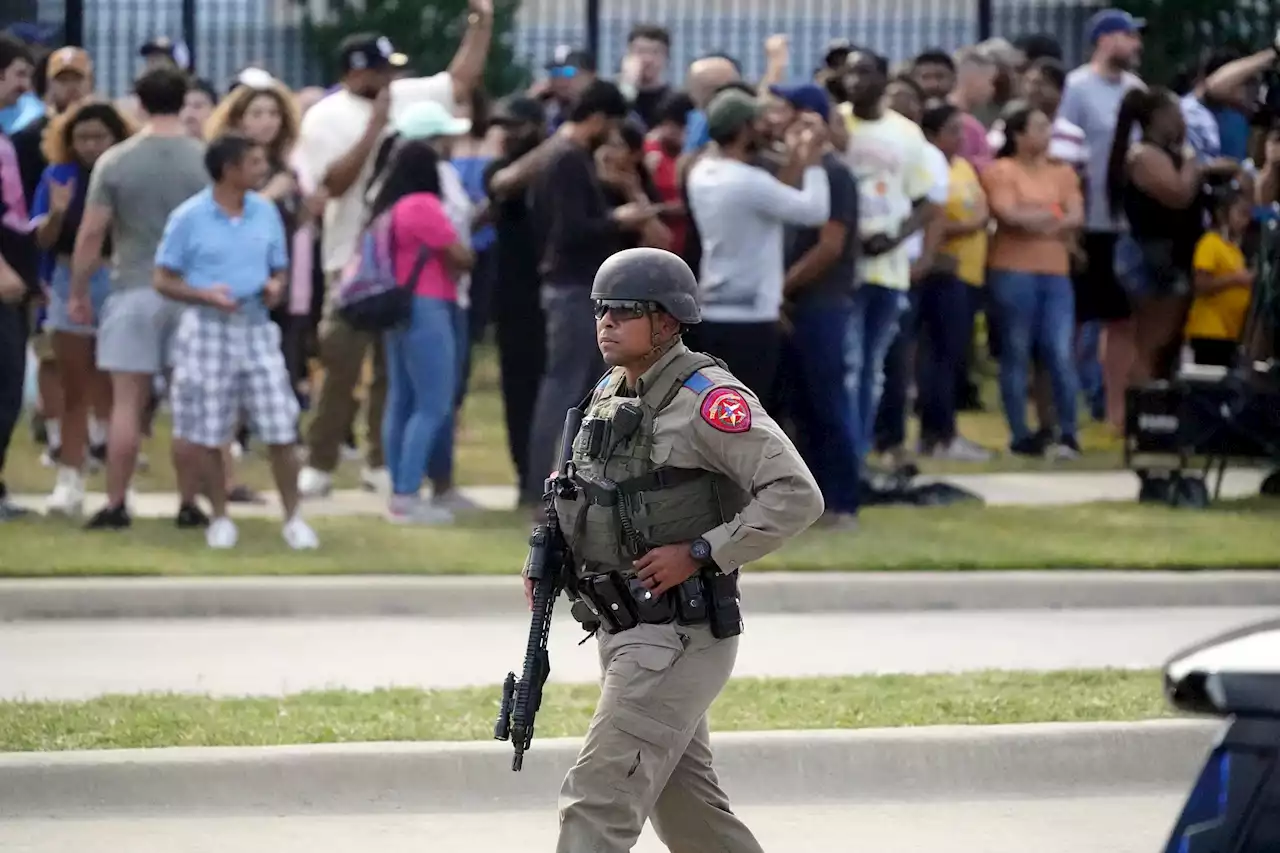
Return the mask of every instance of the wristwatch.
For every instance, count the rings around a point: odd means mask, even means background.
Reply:
[[[703,566],[709,565],[712,561],[712,546],[704,539],[700,537],[692,542],[690,546],[690,554],[694,561]]]

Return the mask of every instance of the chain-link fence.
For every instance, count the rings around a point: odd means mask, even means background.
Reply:
[[[979,40],[979,0],[600,0],[600,71],[615,73],[624,53],[627,33],[635,23],[655,23],[667,28],[672,34],[672,73],[677,76],[696,56],[717,50],[738,58],[747,77],[758,77],[764,70],[763,42],[770,34],[785,33],[791,38],[791,76],[806,76],[820,64],[824,45],[836,37],[872,47],[894,60],[905,60],[927,48],[954,49]],[[1047,32],[1059,39],[1070,62],[1082,59],[1085,21],[1098,6],[1079,0],[992,0],[992,35],[1013,38],[1028,33]],[[540,68],[559,44],[586,46],[585,0],[524,0],[519,16],[520,27],[516,34],[517,55],[532,68]]]
[[[772,33],[787,33],[792,45],[791,77],[805,77],[819,64],[824,44],[839,36],[874,48],[896,60],[904,60],[926,48],[954,49],[980,38],[980,0],[600,0],[599,65],[604,74],[618,71],[628,30],[636,23],[657,23],[672,33],[671,74],[678,80],[693,57],[716,50],[737,57],[750,78],[763,72],[763,42]],[[192,5],[195,32],[184,32],[183,0],[0,0],[0,27],[18,21],[42,25],[53,43],[61,43],[68,11],[83,5],[83,41],[98,62],[100,89],[115,96],[126,91],[140,64],[138,46],[158,34],[189,41],[198,74],[222,87],[243,66],[260,63],[293,85],[324,83],[304,38],[305,9],[323,9],[324,0],[196,0]],[[1084,21],[1104,0],[989,0],[990,35],[1012,39],[1027,33],[1046,32],[1061,41],[1069,64],[1085,58]],[[523,0],[511,41],[518,59],[537,71],[560,44],[587,46],[587,0]]]
[[[126,93],[141,65],[138,48],[149,39],[163,35],[185,44],[193,56],[197,75],[211,79],[220,90],[244,66],[261,63],[290,84],[299,86],[316,82],[312,58],[305,43],[302,6],[291,0],[195,0],[194,32],[184,32],[183,0],[83,0],[82,5],[61,0],[0,0],[0,26],[22,21],[39,25],[49,33],[51,43],[62,43],[69,6],[83,5],[83,45],[95,58],[99,90],[114,97]]]

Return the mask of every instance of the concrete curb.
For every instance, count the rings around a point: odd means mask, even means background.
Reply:
[[[444,812],[553,808],[562,777],[573,763],[580,743],[575,739],[535,741],[521,774],[510,771],[510,745],[496,742],[351,744],[294,747],[174,749],[55,753],[0,754],[0,818],[102,814],[235,814],[362,813],[396,811]],[[962,797],[1031,796],[1177,789],[1189,784],[1221,726],[1215,722],[1174,720],[1136,723],[1063,724],[727,734],[715,735],[716,768],[735,802],[760,804],[919,800]]]
[[[528,612],[515,577],[318,576],[314,577],[17,579],[0,581],[0,621],[51,619],[419,616],[436,618],[516,615]],[[746,572],[743,584],[744,607],[751,613],[789,613],[883,611],[1272,606],[1280,605],[1280,573],[1269,571],[1054,571],[816,573]]]

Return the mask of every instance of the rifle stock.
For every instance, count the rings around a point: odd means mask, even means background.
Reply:
[[[554,501],[557,496],[572,497],[574,488],[568,464],[572,456],[572,444],[583,418],[582,409],[574,408],[567,413],[562,433],[557,470],[546,482],[545,500],[547,521],[534,529],[531,535],[524,573],[533,583],[531,620],[521,676],[517,681],[515,673],[509,673],[504,681],[501,705],[494,731],[495,739],[512,742],[514,750],[512,769],[518,773],[522,768],[524,754],[530,747],[534,732],[534,722],[541,703],[543,688],[551,670],[547,648],[554,604],[566,585],[566,573],[574,569],[561,531]]]

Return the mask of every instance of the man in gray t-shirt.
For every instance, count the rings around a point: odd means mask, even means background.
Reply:
[[[87,191],[85,211],[73,256],[69,311],[74,323],[98,323],[97,366],[111,374],[113,394],[112,426],[108,441],[107,484],[108,505],[89,521],[89,528],[123,528],[131,524],[124,500],[137,460],[143,411],[150,397],[152,377],[166,369],[168,342],[182,306],[162,297],[153,287],[154,258],[168,217],[175,208],[209,184],[202,142],[189,137],[179,117],[189,83],[177,69],[158,68],[145,72],[135,84],[136,95],[150,122],[135,136],[111,149],[96,163]],[[91,317],[88,284],[109,233],[113,252],[111,290],[100,317]],[[194,505],[195,484],[186,474],[185,465],[175,458],[182,506],[177,520],[181,526],[194,526],[203,520]]]
[[[1094,49],[1090,62],[1068,74],[1057,117],[1076,125],[1083,130],[1088,159],[1087,174],[1084,248],[1085,268],[1076,278],[1076,315],[1080,322],[1096,320],[1119,321],[1129,317],[1128,298],[1116,280],[1113,269],[1116,236],[1123,228],[1123,221],[1111,213],[1107,188],[1108,165],[1121,102],[1128,92],[1145,84],[1130,70],[1136,68],[1141,58],[1143,21],[1117,9],[1105,9],[1092,16],[1087,26],[1087,36]],[[1120,375],[1118,361],[1112,379]]]

